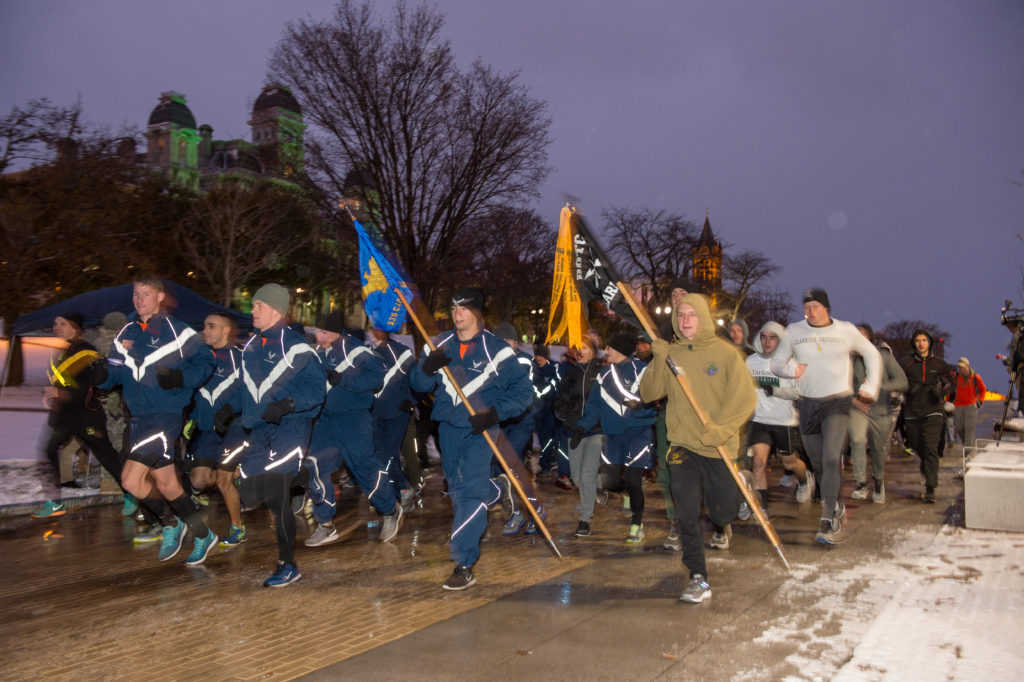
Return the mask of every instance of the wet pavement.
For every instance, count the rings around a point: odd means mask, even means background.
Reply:
[[[118,505],[80,507],[50,522],[21,516],[0,520],[0,547],[8,570],[0,594],[0,674],[5,680],[80,679],[312,679],[831,679],[899,679],[895,660],[908,652],[908,631],[974,626],[976,639],[929,644],[916,677],[931,678],[927,665],[942,666],[942,679],[1002,678],[1000,670],[1016,670],[1022,662],[1015,646],[998,646],[1001,656],[979,656],[982,639],[993,647],[1022,630],[1024,535],[963,530],[959,448],[942,461],[938,505],[922,505],[920,479],[914,459],[897,455],[889,462],[886,505],[849,500],[850,480],[842,487],[849,517],[844,544],[830,549],[813,542],[819,505],[792,503],[790,490],[773,488],[770,509],[793,570],[788,571],[753,522],[736,524],[731,550],[708,553],[713,598],[697,606],[677,601],[685,582],[679,554],[660,547],[668,529],[658,488],[647,484],[646,545],[633,548],[622,543],[629,526],[616,495],[594,515],[594,537],[574,539],[576,495],[557,490],[549,478],[537,486],[550,513],[548,524],[565,559],[558,560],[539,535],[502,537],[500,512],[493,512],[473,588],[452,594],[439,586],[452,570],[444,544],[452,515],[437,475],[429,480],[420,507],[408,516],[394,544],[377,543],[378,518],[352,489],[344,492],[338,526],[350,531],[340,543],[309,549],[300,542],[308,533],[300,520],[296,559],[304,579],[279,591],[260,586],[275,566],[276,549],[265,509],[244,513],[251,539],[236,550],[215,550],[202,568],[188,569],[182,564],[189,547],[169,562],[156,561],[157,546],[132,546],[136,522],[118,517]],[[210,526],[222,535],[228,523],[217,496],[209,509]],[[876,662],[886,644],[895,649],[884,664]],[[963,624],[950,622],[966,599]],[[991,622],[992,632],[976,637]]]

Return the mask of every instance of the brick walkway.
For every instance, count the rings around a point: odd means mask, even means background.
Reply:
[[[607,531],[582,544],[570,538],[576,524],[576,495],[559,492],[548,481],[540,490],[550,514],[548,524],[565,558],[559,561],[540,535],[502,537],[500,517],[493,514],[476,572],[478,584],[465,592],[449,593],[439,587],[452,568],[444,545],[450,522],[450,504],[438,491],[439,478],[430,479],[422,507],[408,516],[396,541],[385,546],[376,541],[378,517],[347,491],[338,528],[352,528],[351,536],[338,543],[310,550],[300,543],[307,534],[300,520],[297,562],[305,577],[295,585],[271,591],[260,586],[276,564],[276,548],[265,509],[245,513],[251,539],[237,550],[215,550],[204,566],[190,570],[182,565],[191,543],[189,539],[179,556],[164,564],[156,560],[157,545],[134,547],[130,541],[137,524],[119,517],[116,506],[80,508],[50,522],[22,517],[0,521],[0,541],[8,573],[0,591],[0,655],[5,679],[120,679],[177,680],[290,679],[368,650],[606,556],[623,551],[628,522],[617,507],[599,508],[594,525]],[[652,485],[648,495],[649,543],[667,531],[661,499]],[[228,524],[222,509],[210,506],[210,526],[222,533]]]

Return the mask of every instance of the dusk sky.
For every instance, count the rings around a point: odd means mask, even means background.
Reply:
[[[502,71],[517,71],[532,95],[547,102],[552,120],[551,173],[534,208],[555,226],[565,193],[573,195],[599,228],[601,208],[612,206],[652,207],[686,215],[700,224],[708,208],[714,231],[736,249],[759,249],[784,269],[774,282],[798,303],[806,287],[823,286],[830,295],[834,317],[881,326],[900,318],[931,320],[954,335],[946,360],[967,356],[994,390],[1006,391],[1007,375],[995,358],[1010,336],[999,324],[999,308],[1007,298],[1024,307],[1021,266],[1024,258],[1024,113],[1024,3],[1017,0],[902,0],[741,2],[532,0],[499,3],[476,0],[442,0],[436,4],[447,16],[446,33],[461,64],[478,57]],[[248,138],[248,115],[265,79],[268,58],[288,18],[329,16],[334,3],[324,0],[260,3],[238,0],[155,2],[140,0],[6,0],[0,8],[0,113],[37,96],[67,105],[80,95],[90,122],[143,127],[162,90],[183,92],[198,123],[209,123],[216,139]]]

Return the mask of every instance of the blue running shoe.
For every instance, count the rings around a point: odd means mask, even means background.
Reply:
[[[264,587],[281,587],[286,586],[300,579],[302,576],[296,566],[289,563],[279,562],[276,572],[263,583]]]
[[[211,529],[206,537],[194,540],[194,549],[185,562],[187,566],[197,566],[203,563],[214,546],[216,545],[219,538]]]
[[[514,535],[519,533],[526,521],[526,520],[522,513],[517,510],[512,515],[510,519],[506,523],[502,532],[505,535]]]
[[[48,518],[65,515],[66,511],[65,505],[61,502],[55,502],[52,500],[47,500],[42,507],[30,513],[31,518]]]
[[[125,492],[123,496],[123,505],[120,514],[123,517],[132,517],[138,509],[139,506],[137,498],[129,493]]]
[[[529,535],[530,534],[537,534],[539,530],[535,522],[532,519],[526,526],[525,533]],[[546,520],[547,514],[546,509],[541,506],[538,511],[538,514],[541,520]]]
[[[165,525],[162,530],[162,542],[158,556],[158,560],[165,561],[174,557],[180,549],[183,543],[186,533],[186,525],[179,519],[177,525]]]
[[[221,547],[235,547],[247,540],[247,533],[244,525],[239,527],[232,525],[229,529],[229,535],[219,542]]]

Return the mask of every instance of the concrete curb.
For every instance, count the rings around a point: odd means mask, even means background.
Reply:
[[[107,504],[119,504],[123,502],[123,494],[100,494],[67,498],[63,500],[69,511],[80,508],[96,506]],[[0,506],[0,519],[12,518],[29,514],[43,504],[46,500],[40,500],[35,502],[14,504],[10,505]]]

